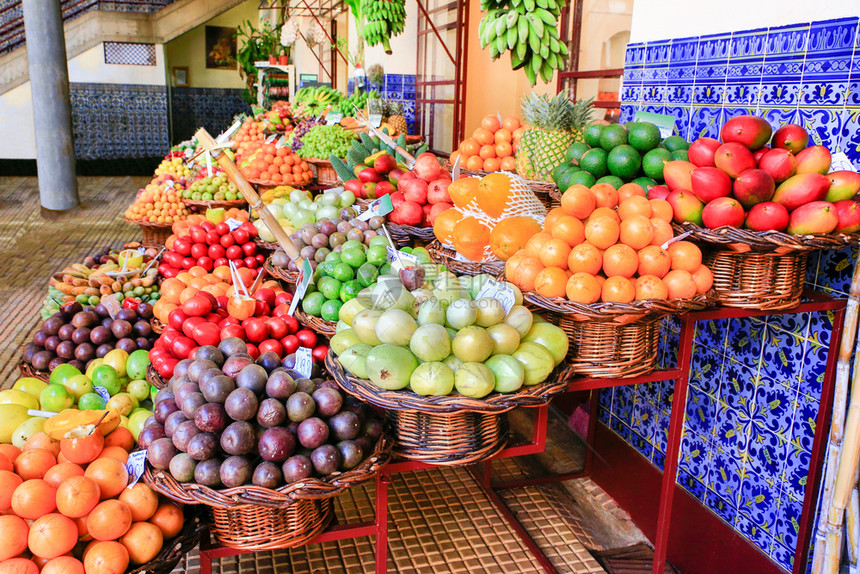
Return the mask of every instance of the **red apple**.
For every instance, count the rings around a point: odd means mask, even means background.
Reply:
[[[718,198],[729,196],[732,190],[732,181],[726,173],[715,167],[698,167],[691,172],[691,176],[692,192],[704,203],[708,203]]]

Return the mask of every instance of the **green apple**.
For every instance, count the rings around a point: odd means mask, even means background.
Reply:
[[[86,375],[82,374],[69,378],[64,386],[75,396],[75,400],[78,401],[83,395],[93,392],[93,385],[91,380]]]
[[[75,396],[63,385],[51,383],[45,387],[41,393],[39,401],[41,405],[42,409],[49,411],[58,413],[71,407],[74,403]]]
[[[95,369],[92,376],[92,383],[94,387],[102,387],[106,389],[111,396],[115,395],[122,391],[120,376],[114,367],[107,364],[103,364]]]
[[[92,392],[84,395],[79,399],[78,404],[80,410],[104,410],[106,406],[106,401],[97,393]]]
[[[128,393],[139,401],[142,401],[150,397],[150,384],[145,380],[133,380],[128,385],[126,389]]]

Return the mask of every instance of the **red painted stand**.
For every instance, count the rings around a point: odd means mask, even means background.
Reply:
[[[593,467],[593,446],[598,433],[597,416],[598,400],[594,391],[605,388],[670,380],[675,381],[663,473],[649,465],[636,471],[646,475],[649,468],[660,475],[659,501],[656,507],[656,526],[642,527],[654,539],[654,559],[652,574],[663,574],[668,552],[681,439],[686,405],[694,328],[697,321],[755,317],[792,313],[832,312],[834,324],[825,372],[802,514],[794,563],[794,574],[805,572],[805,557],[809,550],[823,460],[830,423],[837,353],[847,301],[809,291],[803,304],[789,311],[763,311],[726,308],[690,313],[682,315],[677,367],[629,379],[580,378],[571,382],[568,391],[589,391],[591,409],[584,469],[578,472],[500,483],[492,483],[491,464],[489,460],[470,468],[478,483],[546,572],[557,573],[554,566],[498,494],[500,490],[552,483],[591,475]],[[388,488],[392,474],[439,467],[415,461],[396,461],[383,468],[376,478],[375,521],[333,526],[307,544],[311,544],[372,535],[376,536],[376,574],[385,574],[387,570],[388,540],[387,517]],[[494,459],[542,453],[545,449],[548,415],[548,407],[538,407],[533,436],[530,442],[511,446],[499,453]],[[214,545],[205,533],[200,548],[200,574],[211,574],[211,560],[254,552]],[[685,508],[691,504],[702,505],[687,495],[683,500]],[[634,515],[644,520],[647,512]]]

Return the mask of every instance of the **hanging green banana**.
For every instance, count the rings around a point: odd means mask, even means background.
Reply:
[[[386,54],[391,54],[390,39],[402,33],[405,26],[405,0],[361,0],[361,9],[366,21],[363,33],[368,46],[382,44]]]

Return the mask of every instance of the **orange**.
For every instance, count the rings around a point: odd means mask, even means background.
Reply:
[[[566,242],[571,247],[577,246],[585,241],[584,226],[580,220],[572,216],[564,215],[555,221],[551,231],[552,238],[560,239]]]
[[[485,160],[489,158],[495,158],[496,156],[495,146],[490,144],[481,146],[478,156]]]
[[[100,501],[100,490],[98,484],[93,480],[84,476],[69,478],[57,487],[56,498],[57,509],[60,513],[71,518],[79,518],[88,515]]]
[[[627,198],[637,196],[646,197],[646,193],[644,189],[639,185],[631,182],[622,185],[618,190],[619,199],[619,203],[624,201]]]
[[[483,160],[480,156],[476,154],[468,157],[463,167],[469,170],[474,171],[478,171],[482,170]]]
[[[518,266],[528,257],[525,251],[520,251],[505,261],[505,275],[508,281],[513,283]]]
[[[0,453],[8,457],[10,461],[14,464],[16,458],[23,452],[12,444],[0,444]]]
[[[59,454],[60,448],[59,441],[54,440],[44,432],[40,431],[30,436],[24,444],[23,451],[27,451],[39,448],[50,451],[55,457]]]
[[[52,559],[70,552],[77,543],[77,528],[73,520],[63,515],[54,513],[43,516],[38,519],[31,525],[28,538],[28,547],[33,554],[42,558]]]
[[[652,218],[652,208],[649,200],[642,196],[632,196],[619,203],[617,213],[622,221],[634,216],[641,216],[647,219]]]
[[[113,458],[120,461],[121,463],[126,464],[129,456],[129,452],[121,447],[117,446],[113,446],[109,447],[105,447],[101,452],[97,458]]]
[[[98,504],[89,515],[87,522],[88,533],[96,540],[116,540],[128,531],[132,523],[132,514],[127,504],[118,500],[108,499]]]
[[[650,202],[653,217],[671,223],[673,218],[673,210],[670,204],[664,199],[652,199],[648,201]]]
[[[124,489],[120,495],[119,500],[127,504],[131,510],[133,521],[138,522],[150,519],[155,513],[158,508],[159,501],[158,497],[146,484],[139,482],[129,489]]]
[[[594,303],[600,300],[601,292],[601,287],[599,282],[594,275],[587,273],[579,272],[572,275],[568,280],[566,286],[566,294],[568,299],[574,302],[585,304],[589,304]]]
[[[38,566],[31,560],[24,558],[12,558],[7,560],[0,562],[0,574],[39,574]]]
[[[517,130],[522,125],[518,117],[512,116],[507,116],[503,118],[502,124],[503,128],[511,132]]]
[[[479,184],[481,183],[481,179],[476,177],[466,177],[453,182],[448,187],[448,192],[454,205],[462,208],[466,207],[475,198]]]
[[[0,453],[0,470],[14,471],[14,465],[10,459],[6,456]]]
[[[500,170],[501,164],[499,159],[495,158],[488,158],[483,161],[482,167],[483,171],[492,172]]]
[[[540,294],[546,297],[564,297],[566,293],[566,286],[568,279],[567,274],[561,269],[557,267],[547,267],[538,273],[535,279],[535,291]]]
[[[688,241],[676,241],[668,246],[667,252],[672,259],[672,270],[680,269],[692,273],[698,270],[702,263],[702,253],[698,246]]]
[[[531,236],[541,231],[541,225],[532,218],[525,216],[518,216],[504,219],[496,224],[490,235],[490,245],[494,255],[500,260],[505,261],[523,249]]]
[[[566,214],[581,219],[587,218],[594,210],[596,206],[596,201],[594,196],[586,186],[578,184],[570,187],[562,194],[561,201],[562,208]]]
[[[477,128],[473,133],[472,137],[478,144],[483,145],[494,144],[494,137],[493,133],[488,130],[484,128]]]
[[[496,132],[503,126],[497,114],[488,114],[482,119],[481,123],[481,127],[486,130],[490,132]]]
[[[121,537],[120,542],[127,550],[132,564],[139,565],[149,562],[159,553],[163,545],[163,535],[160,529],[153,524],[146,522],[139,522],[132,525],[128,532]]]
[[[550,233],[556,221],[562,216],[566,215],[562,208],[557,207],[550,210],[545,217],[544,222],[544,228]]]
[[[460,151],[465,157],[477,155],[480,149],[480,145],[472,138],[466,138],[461,144],[459,148]]]
[[[180,304],[183,304],[197,293],[198,289],[194,287],[189,286],[184,289],[180,294],[179,300]]]
[[[5,511],[9,509],[11,505],[11,500],[15,489],[23,483],[23,480],[16,474],[10,471],[0,470],[0,511]]]
[[[54,453],[46,449],[36,448],[22,453],[15,461],[15,471],[24,481],[37,478],[43,478],[47,471],[57,463]]]
[[[495,153],[498,158],[508,157],[512,155],[512,147],[510,143],[504,141],[502,142],[497,142],[495,146]]]
[[[671,258],[667,252],[662,250],[660,246],[649,245],[639,251],[638,256],[639,262],[638,273],[640,276],[647,275],[653,275],[662,278],[668,273],[671,267]]]
[[[544,267],[540,260],[534,257],[528,257],[517,266],[514,283],[523,290],[530,291],[534,291],[536,278],[538,274]]]
[[[663,280],[668,289],[668,296],[670,299],[683,298],[685,299],[695,297],[697,290],[697,286],[691,274],[685,270],[675,269],[666,274]]]
[[[184,523],[184,517],[181,509],[175,504],[171,502],[162,502],[153,516],[149,521],[159,527],[166,539],[172,538],[179,534]]]
[[[605,183],[599,183],[592,186],[590,189],[595,198],[596,205],[599,207],[607,207],[613,209],[618,206],[619,196],[618,192],[612,185]]]
[[[24,482],[15,489],[11,501],[11,507],[15,514],[26,519],[36,519],[54,511],[56,507],[56,489],[42,479],[32,479]]]
[[[584,230],[586,239],[597,248],[605,249],[615,244],[618,240],[620,231],[618,223],[607,217],[590,218]]]
[[[249,286],[253,284],[253,282],[256,278],[258,272],[247,267],[243,267],[236,270],[241,280],[244,285]]]
[[[652,275],[643,275],[635,280],[636,300],[658,299],[665,300],[668,296],[668,289],[664,283],[659,277]]]
[[[608,302],[631,303],[635,298],[635,287],[633,282],[628,278],[621,276],[614,276],[606,279],[602,286],[601,301]]]
[[[618,214],[618,213],[615,209],[611,209],[606,207],[597,207],[591,214],[588,219],[589,220],[596,219],[602,217],[607,217],[611,219],[617,223],[621,223],[621,219]]]
[[[697,294],[702,294],[710,290],[713,284],[713,275],[709,268],[703,265],[692,274],[693,279],[697,286]]]
[[[603,263],[603,255],[600,250],[590,243],[583,243],[573,247],[568,258],[568,270],[574,274],[582,272],[593,275],[597,274],[601,270]]]
[[[485,248],[489,246],[490,238],[490,229],[480,221],[473,217],[467,217],[456,223],[453,229],[453,245],[458,253],[473,261],[483,261]]]
[[[123,427],[119,426],[104,437],[104,447],[114,446],[118,446],[127,451],[131,451],[135,445],[135,441],[131,432]]]
[[[190,281],[194,278],[188,271],[184,271],[176,275],[176,279],[180,280],[183,285],[182,289],[180,291],[186,287],[187,287]]]
[[[500,169],[506,171],[514,171],[516,168],[516,159],[512,156],[508,156],[510,157],[505,157],[501,159],[500,165]]]
[[[654,236],[651,243],[653,245],[661,246],[674,237],[674,232],[670,223],[661,219],[655,218],[651,218],[651,223],[654,230]]]
[[[621,222],[619,237],[621,242],[637,250],[641,249],[649,245],[653,239],[654,234],[654,230],[649,219],[638,215],[634,215]]]
[[[215,268],[212,273],[215,277],[224,282],[231,283],[232,281],[230,270],[228,266],[223,265]]]
[[[444,211],[436,217],[433,226],[434,233],[441,243],[448,245],[453,245],[453,230],[457,223],[461,221],[463,217],[456,209],[451,208]],[[453,187],[453,184],[448,188]]]
[[[123,463],[113,458],[99,458],[89,464],[85,472],[85,476],[94,480],[98,483],[100,490],[102,499],[113,498],[120,494],[127,484],[128,480],[128,474]]]
[[[607,248],[603,255],[603,270],[607,277],[622,276],[628,278],[633,277],[638,268],[638,257],[635,251],[631,247],[621,244],[617,244]]]
[[[478,207],[491,218],[496,218],[500,217],[507,207],[510,198],[511,188],[511,181],[507,175],[499,173],[495,173],[484,176],[477,187],[476,192],[476,196]]]
[[[88,515],[83,517],[72,519],[75,521],[78,531],[78,536],[80,540],[85,538],[90,539],[86,524],[88,519]]]
[[[198,266],[194,266],[189,269],[189,273],[196,278],[201,278],[205,276],[207,272],[204,267]]]
[[[84,565],[78,560],[71,556],[60,556],[49,561],[44,565],[41,571],[42,574],[85,574]]]
[[[101,541],[94,543],[87,547],[84,556],[84,566],[87,574],[124,574],[128,567],[130,558],[126,547],[118,542],[110,541]]]
[[[519,140],[521,139],[525,132],[528,128],[522,126],[513,130],[513,140],[515,143],[520,141]]]
[[[503,127],[494,132],[494,140],[496,144],[505,143],[510,144],[513,140],[513,135],[511,131]],[[506,154],[510,156],[510,153]]]
[[[541,249],[546,241],[552,239],[551,233],[544,231],[535,234],[527,241],[525,250],[527,255],[534,258],[539,258]]]
[[[23,519],[14,515],[5,515],[0,517],[0,562],[7,560],[16,556],[27,550],[29,527]]]
[[[540,251],[539,258],[542,264],[547,267],[557,267],[561,269],[566,269],[568,264],[567,261],[571,248],[566,242],[560,239],[551,238],[544,243]]]
[[[160,298],[168,303],[178,304],[180,293],[187,287],[179,278],[171,278],[165,279],[160,288]]]

